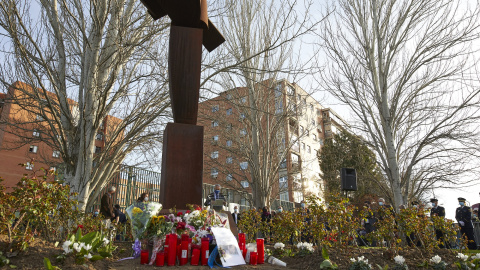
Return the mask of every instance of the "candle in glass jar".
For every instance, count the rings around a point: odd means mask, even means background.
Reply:
[[[168,266],[174,266],[176,263],[176,259],[177,251],[176,253],[177,247],[176,249],[177,243],[177,239],[176,234],[172,234],[169,238],[168,257]]]
[[[257,265],[257,252],[250,252],[250,265]]]
[[[209,238],[205,238],[207,237],[203,238],[202,237],[201,244],[201,265],[206,265],[208,264],[209,252]]]
[[[264,239],[260,238],[259,238],[256,240],[257,244],[257,263],[260,264],[264,264]]]
[[[200,250],[201,249],[196,248],[194,249],[193,249],[191,261],[191,265],[195,265],[195,266],[199,264]]]
[[[140,263],[143,264],[148,264],[148,260],[149,254],[148,250],[141,250]]]
[[[158,252],[156,258],[156,266],[158,266],[163,267],[165,263],[165,253],[163,252]]]

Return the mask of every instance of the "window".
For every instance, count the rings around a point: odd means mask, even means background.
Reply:
[[[279,100],[275,101],[275,103],[276,113],[279,114],[283,112],[283,100]]]
[[[305,97],[302,101],[303,105],[306,105],[306,99]]]
[[[246,103],[247,99],[246,97],[242,97],[241,99],[241,103]]]
[[[33,135],[35,137],[39,137],[40,136],[40,132],[36,129],[34,129],[33,132],[32,136]]]
[[[240,120],[241,120],[245,119],[246,115],[245,117],[245,113],[241,113],[240,116]]]
[[[307,128],[305,131],[306,136],[309,136],[309,130]]]
[[[276,86],[274,90],[275,90],[275,97],[278,97],[282,95],[282,88],[280,84]]]
[[[226,146],[229,147],[233,146],[232,145],[232,141],[231,140],[227,140],[226,142]]]
[[[100,153],[102,149],[100,148],[102,147],[95,147],[95,153]]]
[[[218,177],[218,170],[216,168],[212,168],[211,171],[211,177],[216,178]]]
[[[313,140],[316,141],[317,141],[317,135],[315,134],[313,134]]]
[[[34,164],[33,164],[29,162],[27,162],[25,168],[28,170],[33,170]]]
[[[307,146],[307,153],[311,153],[311,147],[309,146]]]
[[[217,159],[219,155],[218,151],[215,151],[211,153],[211,158],[213,159]]]
[[[286,176],[281,176],[279,179],[279,188],[284,190],[288,188],[288,177]]]
[[[96,138],[96,140],[103,140],[103,134],[101,133],[97,133]]]
[[[299,102],[301,99],[301,95],[299,94],[297,96]]]
[[[216,112],[219,111],[219,105],[213,105],[212,108],[212,112]]]
[[[286,159],[282,160],[282,162],[280,163],[280,167],[281,169],[285,169],[287,166],[287,160]]]
[[[227,131],[231,131],[233,126],[231,123],[227,124],[226,127]]]
[[[241,162],[240,165],[240,169],[242,170],[246,170],[248,167],[248,162]]]
[[[313,118],[311,122],[314,127],[316,124],[314,119]]]
[[[45,120],[44,119],[41,115],[37,114],[36,116],[36,120],[41,121]]]
[[[212,127],[218,127],[219,123],[218,125],[218,121],[212,121]]]
[[[231,181],[233,178],[232,174],[227,174],[226,179],[226,181]]]
[[[216,144],[218,143],[219,139],[219,135],[214,135],[212,138],[213,143]]]
[[[232,95],[231,94],[227,94],[227,97],[226,95],[227,100],[228,100],[232,99]]]
[[[304,131],[304,127],[300,125],[300,135],[302,135]]]
[[[314,109],[314,108],[313,104],[310,104],[310,109],[312,113]]]
[[[246,136],[247,132],[245,128],[243,129],[241,129],[240,132],[240,136],[243,136],[241,137]]]
[[[248,188],[249,186],[249,182],[245,180],[241,181],[241,184],[243,188]]]
[[[280,195],[280,200],[283,201],[289,201],[289,199],[288,192],[281,192]]]
[[[230,108],[226,110],[226,115],[232,115],[232,111],[233,113],[232,108]]]
[[[319,139],[320,146],[321,145],[325,144],[324,143],[323,139]]]
[[[302,150],[305,150],[305,145],[306,147],[305,143],[302,143]]]
[[[29,152],[33,153],[37,153],[38,150],[38,146],[34,145],[31,145],[29,149]]]
[[[60,151],[56,150],[54,152],[53,150],[52,156],[56,158],[60,157]]]
[[[227,165],[228,164],[232,164],[233,162],[233,158],[231,157],[227,157],[226,160]]]

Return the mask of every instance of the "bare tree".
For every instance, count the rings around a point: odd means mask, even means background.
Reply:
[[[30,119],[27,126],[14,122],[5,123],[17,129],[39,129],[43,141],[60,152],[65,168],[65,180],[77,194],[81,209],[85,209],[89,199],[96,197],[117,170],[127,154],[137,149],[152,148],[162,140],[159,134],[163,119],[169,115],[169,100],[166,88],[166,57],[164,48],[166,24],[162,21],[154,23],[141,3],[136,0],[41,0],[37,2],[13,0],[7,0],[0,3],[0,23],[2,39],[3,59],[0,71],[0,81],[15,94],[8,102],[14,103],[34,115],[39,114],[42,119]],[[105,144],[101,149],[95,148],[95,138],[105,127]],[[28,141],[30,133],[18,133],[24,143]],[[20,80],[30,86],[15,83]],[[25,102],[24,96],[34,102]],[[103,127],[104,123],[111,126]]]
[[[363,135],[376,153],[379,164],[388,180],[396,207],[411,200],[423,196],[428,189],[451,183],[457,186],[471,180],[464,177],[474,169],[469,161],[477,157],[475,124],[478,120],[478,106],[480,89],[473,75],[476,64],[473,44],[478,41],[480,15],[478,3],[444,0],[437,1],[419,0],[341,0],[335,2],[335,16],[331,16],[319,32],[324,47],[328,56],[328,73],[321,74],[324,87],[333,95],[350,107],[357,122],[356,128],[359,134]]]
[[[231,154],[236,166],[225,166],[223,160],[213,159],[207,155],[206,160],[233,178],[223,184],[241,190],[240,181],[248,181],[249,187],[253,193],[253,204],[258,207],[269,205],[272,199],[278,196],[277,190],[286,191],[279,186],[279,170],[286,162],[290,147],[298,142],[299,137],[286,136],[288,131],[285,127],[288,123],[289,117],[302,112],[293,109],[297,102],[284,104],[287,85],[277,79],[281,77],[295,78],[312,72],[307,63],[298,61],[299,54],[294,51],[295,46],[300,46],[299,39],[310,34],[317,23],[310,20],[310,3],[306,3],[304,10],[299,10],[297,1],[287,0],[275,1],[243,0],[241,1],[225,1],[228,8],[219,19],[219,26],[227,41],[218,53],[228,56],[218,61],[223,69],[229,71],[221,74],[215,82],[215,88],[221,91],[230,90],[219,96],[232,108],[234,114],[240,121],[232,128],[226,129],[222,135],[233,143],[233,147],[221,146]],[[219,119],[215,119],[223,129],[228,123]],[[244,170],[237,170],[240,162],[247,162]],[[291,110],[283,110],[290,106]]]

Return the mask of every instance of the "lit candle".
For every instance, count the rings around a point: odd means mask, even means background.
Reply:
[[[264,264],[264,240],[263,238],[259,238],[256,240],[257,244],[257,263],[260,264]]]
[[[141,250],[141,258],[140,263],[143,264],[148,264],[148,260],[149,254],[148,250]]]

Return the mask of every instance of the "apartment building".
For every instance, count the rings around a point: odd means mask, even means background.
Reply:
[[[333,110],[324,107],[303,89],[299,85],[283,80],[276,81],[268,80],[254,86],[254,92],[244,87],[224,91],[216,97],[200,103],[199,110],[199,125],[204,125],[204,194],[211,192],[214,184],[218,183],[222,185],[229,198],[229,202],[237,203],[244,207],[248,207],[248,196],[252,197],[252,188],[256,181],[255,177],[271,177],[270,186],[261,186],[260,188],[271,188],[270,201],[298,203],[310,194],[322,197],[322,182],[319,178],[320,169],[317,156],[325,140],[339,129],[348,126]]]
[[[60,138],[58,134],[52,133],[55,132],[55,126],[48,120],[49,112],[44,112],[42,114],[38,112],[39,103],[46,102],[46,99],[36,97],[44,95],[42,91],[22,82],[16,82],[8,89],[7,93],[0,93],[0,176],[4,181],[5,187],[11,187],[15,186],[24,174],[31,174],[41,168],[57,170],[62,167],[62,159],[57,144],[52,141],[52,138]],[[104,147],[110,131],[114,129],[122,120],[112,116],[107,116],[104,120],[96,136],[95,145],[95,151],[99,153]],[[51,100],[55,100],[55,94],[47,92]],[[72,109],[75,110],[76,103],[72,100],[67,101],[72,104]],[[11,102],[12,97],[15,97],[15,102]],[[21,166],[18,164],[26,164],[26,166]],[[32,94],[36,91],[36,95]]]

